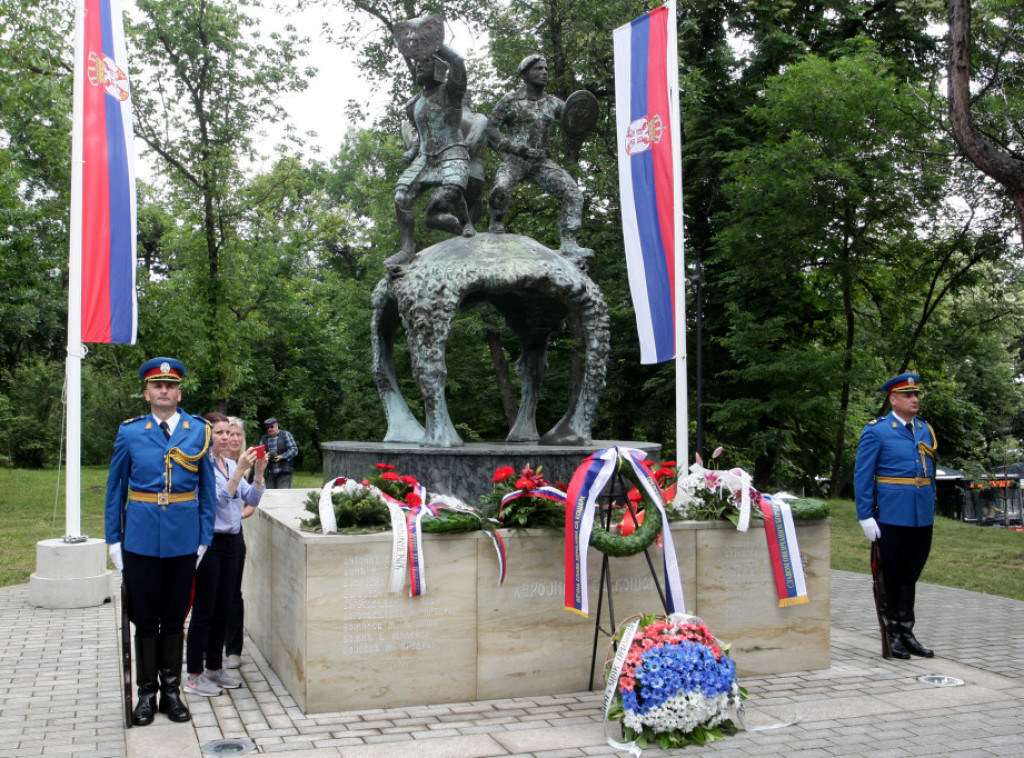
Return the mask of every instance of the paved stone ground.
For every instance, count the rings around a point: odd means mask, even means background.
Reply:
[[[600,693],[580,692],[569,695],[474,702],[424,707],[303,715],[252,643],[247,645],[241,672],[247,686],[213,699],[192,698],[193,725],[175,725],[160,716],[151,727],[124,730],[121,725],[116,609],[112,603],[92,610],[54,611],[29,607],[27,584],[0,591],[0,756],[68,755],[107,758],[201,758],[201,746],[222,738],[252,739],[260,753],[292,758],[398,758],[469,758],[491,756],[547,758],[619,755],[604,743]],[[748,726],[772,726],[797,720],[785,727],[743,732],[710,746],[685,748],[685,754],[732,757],[929,756],[1024,756],[1024,602],[926,585],[918,586],[919,638],[939,652],[935,659],[898,662],[881,660],[868,576],[832,571],[832,664],[830,669],[742,680],[750,695],[746,706]],[[964,679],[960,687],[936,687],[917,679],[929,673]],[[652,758],[670,753],[653,748],[643,753]]]

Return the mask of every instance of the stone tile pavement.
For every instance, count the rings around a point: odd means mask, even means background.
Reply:
[[[304,715],[252,643],[247,645],[241,672],[247,686],[212,699],[192,699],[193,724],[177,726],[160,716],[149,728],[122,728],[116,608],[113,603],[86,610],[43,610],[29,606],[27,584],[0,589],[0,756],[94,756],[98,758],[201,758],[202,747],[222,738],[251,739],[259,753],[290,758],[469,758],[491,756],[550,758],[619,755],[604,743],[600,693],[579,692],[568,695]],[[733,758],[863,756],[1024,756],[1024,602],[927,585],[918,586],[919,638],[938,651],[936,659],[898,662],[881,659],[868,576],[832,571],[832,664],[829,669],[741,680],[750,696],[746,706],[748,726],[777,727],[743,732],[710,746],[685,748],[685,753]],[[962,679],[963,687],[937,687],[918,678],[930,674]],[[646,757],[669,755],[665,750],[650,749]]]

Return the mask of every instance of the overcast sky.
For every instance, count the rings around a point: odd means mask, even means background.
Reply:
[[[345,105],[350,98],[366,104],[363,110],[371,117],[379,115],[387,105],[386,93],[373,94],[368,82],[355,65],[355,54],[325,40],[322,24],[331,22],[341,10],[316,6],[282,15],[268,7],[243,9],[260,19],[262,31],[290,23],[295,27],[299,36],[308,38],[307,50],[309,54],[300,60],[299,67],[313,66],[319,71],[303,92],[290,94],[282,98],[281,103],[292,126],[312,145],[319,147],[318,160],[326,161],[338,150],[345,134],[352,128],[361,125],[350,123],[345,114]],[[454,35],[451,43],[464,54],[486,44],[486,39],[474,37],[464,30],[449,24],[446,33]],[[265,126],[266,135],[261,152],[272,156],[272,147],[282,141],[284,125]],[[144,147],[137,139],[137,171],[142,179],[150,173],[145,164]],[[139,17],[133,0],[122,0],[124,10],[135,19]],[[316,132],[316,137],[306,137],[306,132]],[[366,21],[368,25],[377,23],[367,16]],[[269,169],[269,165],[257,168]]]

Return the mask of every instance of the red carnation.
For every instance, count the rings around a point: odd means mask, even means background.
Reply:
[[[502,482],[515,474],[514,469],[510,466],[503,466],[496,469],[491,479],[492,483]]]
[[[381,475],[383,480],[392,481],[400,481],[400,476],[392,471],[387,471]]]
[[[413,507],[418,506],[422,504],[422,500],[420,496],[414,492],[411,492],[406,495],[405,502],[409,505]]]

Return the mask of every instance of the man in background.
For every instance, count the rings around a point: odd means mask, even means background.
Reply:
[[[290,489],[295,465],[295,460],[299,452],[296,442],[289,432],[281,429],[276,417],[270,417],[263,423],[267,433],[261,438],[261,444],[266,447],[266,453],[269,463],[265,473],[266,489]]]

